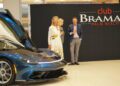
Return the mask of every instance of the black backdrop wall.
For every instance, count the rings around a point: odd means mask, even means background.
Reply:
[[[48,46],[47,37],[48,39],[48,27],[50,26],[51,22],[51,18],[56,15],[64,19],[65,20],[64,25],[65,37],[64,49],[65,59],[69,61],[70,59],[69,44],[68,35],[67,31],[68,25],[72,23],[72,17],[77,16],[80,21],[80,14],[85,13],[89,16],[97,16],[100,14],[97,14],[97,10],[101,8],[104,9],[110,8],[112,11],[112,13],[111,14],[107,13],[106,14],[102,11],[103,14],[99,16],[103,17],[104,15],[109,16],[109,15],[116,16],[116,15],[120,16],[120,5],[118,4],[108,5],[110,4],[104,5],[99,5],[77,4],[53,4],[48,4],[44,5],[31,5],[31,17],[32,39],[36,46],[42,48],[47,48]],[[82,43],[80,49],[80,59],[81,61],[92,60],[96,60],[115,59],[120,59],[120,25],[119,21],[117,24],[112,24],[100,25],[100,21],[98,21],[98,26],[95,22],[93,26],[92,23],[89,23],[80,23],[82,24],[83,34],[83,38]]]

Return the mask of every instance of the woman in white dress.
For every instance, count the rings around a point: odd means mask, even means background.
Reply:
[[[58,19],[60,19],[56,16],[55,15],[52,19],[52,23],[50,27],[49,26],[48,37],[48,48],[57,53],[61,56],[61,59],[64,59],[63,50],[63,48],[62,43],[60,30],[58,26]]]

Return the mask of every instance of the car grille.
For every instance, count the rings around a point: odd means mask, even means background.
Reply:
[[[48,71],[44,71],[46,72],[40,71],[33,72],[33,73],[30,77],[30,79],[35,79],[33,80],[40,79],[44,79],[42,80],[46,79],[57,78],[63,75],[66,75],[68,73],[62,69],[58,69],[60,70]]]

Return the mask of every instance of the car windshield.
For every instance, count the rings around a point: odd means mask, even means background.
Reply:
[[[1,39],[4,40],[2,39],[7,40],[8,39],[13,43],[22,47],[24,47],[24,45],[19,42],[14,35],[12,31],[11,33],[11,31],[7,25],[1,20],[0,21],[0,41]]]

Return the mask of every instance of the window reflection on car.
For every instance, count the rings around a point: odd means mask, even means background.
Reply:
[[[1,20],[0,21],[0,45],[1,45],[0,49],[3,49],[1,48],[6,49],[7,48],[8,49],[13,48],[11,49],[16,48],[18,48],[14,45],[20,46],[19,47],[21,46],[22,47],[24,47],[24,45],[20,43],[14,35],[13,32],[11,32],[8,26]]]

